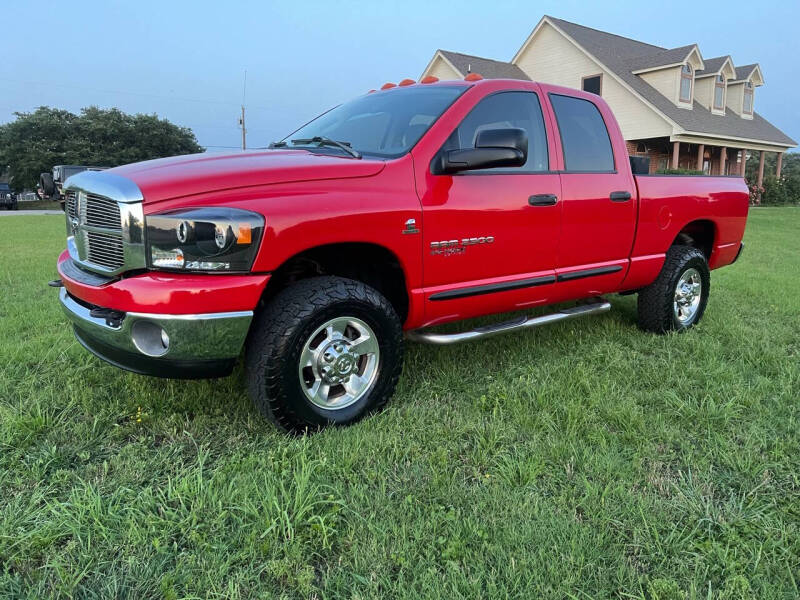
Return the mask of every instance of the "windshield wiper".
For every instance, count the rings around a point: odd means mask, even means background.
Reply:
[[[351,147],[350,143],[337,141],[327,137],[321,136],[316,136],[312,138],[302,139],[291,139],[292,144],[296,144],[300,145],[307,144],[316,143],[322,146],[324,145],[336,147],[344,151],[353,157],[358,159],[362,158],[361,153]],[[277,144],[285,145],[285,142],[278,142]]]

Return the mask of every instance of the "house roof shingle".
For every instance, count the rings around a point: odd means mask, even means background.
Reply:
[[[729,55],[705,59],[704,60],[705,69],[697,70],[695,75],[698,77],[715,74],[721,69],[726,60],[731,60],[731,65],[733,61]]]
[[[730,109],[724,115],[714,115],[695,100],[692,111],[680,108],[640,77],[631,72],[631,57],[644,56],[648,54],[663,53],[666,49],[597,30],[552,17],[548,17],[555,25],[596,58],[641,96],[671,120],[690,133],[708,134],[770,142],[783,145],[795,146],[797,143],[755,112],[752,119],[744,119]]]
[[[634,71],[675,64],[683,62],[696,47],[696,43],[684,46],[650,53],[628,60],[632,71]]]
[[[439,52],[459,70],[464,76],[470,72],[479,74],[486,79],[513,79],[530,80],[530,78],[523,72],[521,68],[514,64],[471,55],[442,50],[440,48]]]
[[[741,81],[747,79],[758,66],[757,62],[752,64],[736,67],[735,66],[736,76],[736,81]]]

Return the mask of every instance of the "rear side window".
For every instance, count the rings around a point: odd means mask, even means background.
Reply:
[[[605,123],[599,110],[593,103],[580,98],[551,94],[550,97],[560,132],[566,171],[581,171],[602,172],[615,171],[614,158],[610,138]]]

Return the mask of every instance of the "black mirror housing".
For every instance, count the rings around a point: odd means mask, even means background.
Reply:
[[[454,150],[441,152],[434,161],[432,170],[434,174],[450,174],[468,170],[483,169],[502,167],[521,167],[526,163],[528,152],[528,139],[525,130],[517,128],[506,128],[502,129],[490,129],[479,132],[475,144],[475,148]]]

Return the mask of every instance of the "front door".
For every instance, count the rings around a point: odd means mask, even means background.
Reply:
[[[441,151],[473,147],[478,133],[485,129],[520,128],[527,132],[529,142],[527,163],[521,167],[469,171],[451,175],[433,175],[427,169],[425,191],[421,197],[423,212],[423,260],[426,321],[430,324],[438,321],[512,310],[546,301],[555,281],[554,272],[557,258],[561,215],[559,174],[550,172],[548,143],[539,95],[532,91],[502,91],[484,97],[466,116],[448,138]]]

